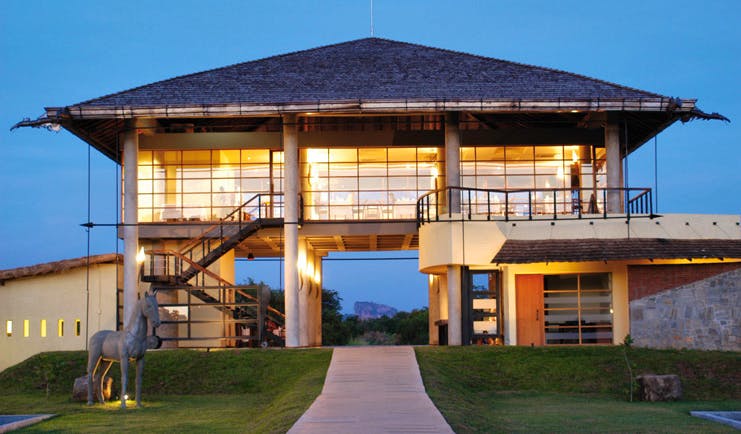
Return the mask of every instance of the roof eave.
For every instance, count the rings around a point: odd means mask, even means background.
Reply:
[[[47,108],[46,118],[51,120],[60,119],[111,119],[156,118],[219,117],[279,115],[285,113],[363,113],[464,111],[490,113],[519,112],[585,112],[589,111],[674,112],[678,114],[690,114],[694,112],[696,99],[681,100],[663,97],[650,98],[615,98],[611,99],[597,98],[571,99],[481,99],[477,100],[417,99],[371,99],[314,101],[279,103],[245,103],[133,106],[106,106],[80,105],[61,108]]]

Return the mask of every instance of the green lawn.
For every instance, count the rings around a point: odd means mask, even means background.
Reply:
[[[428,393],[456,432],[732,432],[730,427],[688,416],[690,410],[741,410],[741,354],[736,352],[668,351],[629,349],[629,356],[635,373],[678,373],[683,381],[685,401],[670,403],[628,402],[629,384],[622,347],[594,347],[525,348],[517,347],[416,347],[417,358]],[[308,407],[321,390],[331,356],[331,349],[255,349],[205,352],[181,350],[148,352],[143,395],[144,408],[120,410],[118,402],[90,407],[70,399],[74,378],[85,373],[85,352],[43,353],[0,373],[0,414],[57,413],[58,417],[31,427],[26,431],[47,432],[285,432]],[[115,384],[119,384],[118,369],[111,370]]]
[[[629,387],[627,370],[621,347],[523,348],[519,347],[417,347],[416,354],[428,394],[457,433],[496,432],[734,432],[730,427],[689,416],[689,410],[741,410],[741,354],[732,352],[670,351],[630,349],[629,356],[635,373],[678,373],[682,379],[686,401],[668,403],[628,402]]]
[[[30,427],[27,431],[90,432],[121,432],[125,431],[166,432],[285,432],[309,406],[321,390],[331,356],[330,349],[294,350],[271,350],[231,350],[206,353],[186,350],[152,352],[147,354],[143,392],[144,408],[136,409],[133,402],[129,402],[130,408],[125,411],[119,410],[119,401],[90,407],[70,399],[74,378],[85,373],[83,352],[45,353],[0,373],[0,414],[55,413],[58,417]],[[111,370],[115,384],[119,383],[117,365]],[[49,382],[49,395],[45,390]],[[135,375],[132,368],[130,379]]]

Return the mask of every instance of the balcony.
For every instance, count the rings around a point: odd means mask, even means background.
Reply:
[[[643,217],[652,218],[657,216],[653,213],[652,190],[647,188],[531,189],[509,190],[449,187],[430,192],[420,197],[417,203],[417,226],[436,221],[486,220],[495,221],[526,220],[564,220],[585,219],[632,218]],[[608,211],[611,203],[614,209],[620,208],[619,212]]]

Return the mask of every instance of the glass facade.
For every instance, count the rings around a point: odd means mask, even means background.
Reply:
[[[461,147],[461,187],[468,188],[507,190],[533,190],[530,199],[527,192],[509,195],[509,213],[526,215],[529,211],[529,200],[533,202],[533,214],[573,213],[580,206],[583,213],[596,212],[603,207],[603,198],[594,189],[606,186],[605,155],[604,148],[570,145],[542,146]],[[490,212],[504,215],[505,200],[503,194],[476,192],[469,198],[463,198],[465,203],[470,203],[473,214]]]
[[[139,222],[180,221],[205,221],[218,220],[257,194],[268,194],[283,191],[283,168],[282,153],[265,149],[245,149],[241,150],[142,150],[139,154],[138,181],[139,197]]]
[[[310,220],[341,220],[414,219],[417,199],[421,195],[443,184],[440,175],[444,170],[441,148],[424,148],[406,147],[402,148],[310,148],[301,150],[301,176],[306,218]]]
[[[304,204],[304,215],[307,220],[399,220],[416,218],[416,201],[422,194],[445,186],[444,147],[318,147],[300,149],[299,173]],[[220,219],[257,194],[279,194],[283,192],[283,152],[266,149],[207,149],[203,150],[141,150],[139,154],[139,222],[212,221]],[[461,187],[504,190],[534,190],[530,199],[527,192],[510,194],[508,206],[513,214],[528,206],[528,200],[534,201],[534,214],[571,213],[577,206],[585,213],[603,208],[602,197],[589,189],[606,186],[604,147],[560,145],[556,146],[478,146],[461,148]],[[504,196],[496,193],[475,192],[466,202],[471,204],[474,213],[485,211],[494,204],[494,213],[504,212]]]

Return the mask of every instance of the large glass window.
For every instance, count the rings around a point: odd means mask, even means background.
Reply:
[[[203,221],[216,220],[225,216],[257,194],[267,194],[273,192],[282,192],[282,153],[265,149],[245,149],[241,150],[142,150],[139,154],[138,182],[139,194],[139,222],[169,221]]]
[[[606,185],[604,148],[578,145],[537,146],[461,147],[461,187],[502,190],[536,190],[530,193],[510,194],[508,204],[510,214],[529,213],[528,203],[533,202],[533,214],[571,213],[581,207],[582,212],[598,212],[602,205],[602,199],[595,189]],[[503,194],[479,192],[471,197],[472,213],[482,213],[503,214],[505,210],[505,200]]]
[[[442,150],[438,148],[424,148],[406,147],[402,148],[313,148],[301,150],[301,176],[306,218],[310,220],[339,220],[414,219],[417,197],[442,185],[439,175],[443,170]]]
[[[574,274],[548,275],[544,276],[544,295],[545,329],[546,344],[609,344],[613,342],[612,315],[612,293],[609,273],[593,273],[589,274]]]

